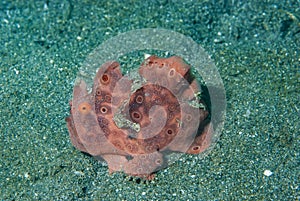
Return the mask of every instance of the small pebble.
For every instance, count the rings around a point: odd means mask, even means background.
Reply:
[[[274,173],[269,170],[265,170],[263,174],[268,177],[272,175]]]

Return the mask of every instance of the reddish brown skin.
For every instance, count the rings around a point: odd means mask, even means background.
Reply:
[[[94,81],[94,85],[91,94],[88,94],[85,88],[85,84],[81,83],[75,86],[73,101],[70,102],[71,107],[70,114],[66,119],[71,141],[74,146],[81,151],[88,153],[94,156],[98,159],[103,159],[107,162],[110,172],[122,171],[130,175],[150,179],[154,178],[154,172],[164,165],[164,151],[173,151],[191,154],[198,154],[206,150],[211,144],[213,129],[209,119],[209,113],[206,109],[200,108],[194,108],[187,106],[188,110],[193,111],[197,110],[199,115],[195,121],[194,115],[187,115],[181,107],[181,102],[176,98],[181,97],[192,97],[200,90],[197,82],[190,73],[190,68],[181,58],[176,56],[168,58],[159,58],[155,56],[151,56],[143,62],[139,70],[139,74],[148,81],[130,95],[129,101],[124,107],[129,111],[125,116],[126,119],[140,126],[140,131],[134,131],[130,128],[126,127],[118,127],[113,119],[115,111],[122,106],[122,103],[128,93],[132,82],[125,80],[125,84],[117,85],[118,81],[124,76],[121,73],[119,64],[116,62],[109,62],[105,64],[99,69]],[[155,121],[154,117],[164,116],[165,113],[165,126],[154,135],[149,137],[146,127],[151,125]],[[190,86],[182,87],[178,87],[178,82],[173,81],[182,77]],[[162,86],[158,83],[150,82],[152,78],[167,85]],[[155,106],[161,107],[152,112],[150,117],[150,109]],[[190,128],[194,123],[200,121],[196,128]],[[184,124],[180,125],[178,120],[184,118]],[[181,144],[185,142],[189,143],[187,147]],[[206,106],[201,99],[199,102]],[[127,133],[134,133],[133,137]],[[175,90],[172,93],[170,87]],[[189,128],[181,128],[185,126]],[[174,140],[176,136],[178,140]]]

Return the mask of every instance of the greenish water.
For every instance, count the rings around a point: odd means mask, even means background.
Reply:
[[[0,138],[1,155],[0,172],[0,200],[179,200],[299,200],[299,129],[299,106],[300,27],[299,0],[244,3],[240,1],[189,1],[185,3],[178,1],[101,2],[87,1],[0,1]],[[93,158],[79,152],[71,145],[64,118],[69,114],[69,101],[72,97],[72,90],[77,73],[88,54],[104,41],[121,33],[132,29],[161,27],[176,31],[190,37],[202,46],[214,60],[225,85],[227,100],[226,122],[221,136],[216,146],[208,156],[202,159],[191,155],[185,156],[166,169],[159,171],[153,181],[139,182],[121,173],[109,175],[106,166],[98,162]],[[263,173],[269,169],[272,173],[269,177]]]

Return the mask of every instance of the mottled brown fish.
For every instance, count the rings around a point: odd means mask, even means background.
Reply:
[[[71,107],[70,116],[66,118],[72,144],[81,151],[88,153],[100,160],[103,159],[107,162],[110,172],[122,171],[130,175],[149,179],[153,179],[153,173],[166,166],[170,162],[168,156],[173,153],[182,153],[197,154],[203,152],[210,146],[213,133],[213,130],[206,103],[196,96],[200,91],[199,83],[193,77],[190,67],[179,57],[175,56],[168,58],[159,58],[155,56],[151,56],[142,63],[137,74],[123,76],[118,62],[108,62],[100,67],[95,77],[92,91],[88,94],[84,80],[77,83],[74,88],[73,99],[70,103]]]

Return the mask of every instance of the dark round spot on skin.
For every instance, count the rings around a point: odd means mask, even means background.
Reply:
[[[126,149],[131,153],[136,153],[138,151],[138,147],[136,145],[128,143],[126,146]]]
[[[103,130],[104,134],[109,135],[110,134],[110,130],[106,127],[104,127],[103,129],[102,127],[102,132]]]
[[[168,110],[172,112],[176,110],[177,109],[177,105],[176,104],[172,104],[172,103],[168,105]]]
[[[106,112],[107,114],[108,109],[107,108],[103,106],[103,107],[100,108],[101,113],[105,114]]]
[[[188,122],[192,120],[192,116],[189,114],[187,114],[186,119]]]
[[[132,149],[132,145],[131,144],[127,144],[126,147],[127,149],[131,150]]]
[[[135,101],[139,104],[143,103],[144,99],[143,96],[139,95],[138,95],[135,100],[137,100]]]
[[[109,80],[110,79],[108,74],[104,73],[102,76],[100,81],[102,82],[100,83],[107,84],[108,84]]]
[[[101,90],[97,89],[96,92],[96,96],[101,96],[102,93]]]
[[[103,118],[102,122],[104,125],[108,125],[108,123],[109,123],[107,119]]]
[[[138,174],[142,174],[143,173],[143,169],[144,168],[141,167],[137,168],[136,173]],[[139,177],[137,180],[136,178],[136,182],[139,184],[141,181]]]
[[[160,97],[156,97],[154,100],[154,103],[157,105],[161,105],[162,103],[162,99]]]
[[[153,151],[158,151],[160,149],[160,145],[159,142],[155,142],[154,144],[153,142]]]
[[[148,59],[147,59],[144,65],[149,68],[152,68],[153,62],[152,60]]]
[[[200,147],[199,146],[195,146],[192,148],[194,152],[195,151],[196,151],[200,149]]]
[[[98,119],[97,117],[98,123],[101,129],[102,128],[107,127],[108,123],[109,124],[108,120],[103,117],[99,116]]]
[[[170,69],[169,74],[170,77],[174,77],[175,73],[175,69],[171,68],[173,69]]]
[[[173,112],[169,112],[167,116],[167,120],[170,120],[174,118],[174,116]]]
[[[111,103],[111,96],[110,95],[106,95],[105,97],[105,101],[109,103]]]
[[[153,143],[154,142],[149,142],[145,147],[146,154],[147,153],[151,153],[157,151],[161,150],[160,149],[159,146],[160,148],[159,144]]]
[[[159,68],[162,68],[164,65],[164,63],[160,63],[159,66]]]
[[[154,162],[158,165],[160,165],[162,163],[161,159],[158,159]]]
[[[113,144],[115,148],[122,150],[123,148],[123,146],[121,142],[122,141],[116,140],[111,143]]]
[[[132,116],[133,120],[138,121],[140,120],[142,116],[139,112],[135,111],[133,113],[132,111]]]
[[[146,152],[152,152],[153,150],[153,146],[149,146],[151,145],[147,146],[146,147]]]
[[[78,108],[80,113],[84,114],[88,114],[92,108],[90,104],[86,102],[84,102],[78,105],[80,106]]]
[[[171,135],[175,132],[171,129],[167,129],[167,132],[165,132],[169,135]]]

